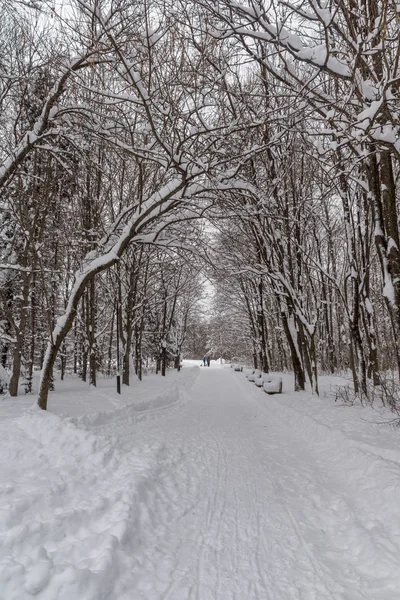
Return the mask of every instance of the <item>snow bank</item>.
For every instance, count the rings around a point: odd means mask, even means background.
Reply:
[[[1,494],[0,533],[3,544],[0,553],[0,597],[9,600],[20,600],[34,596],[47,600],[79,598],[94,599],[105,598],[119,570],[119,551],[127,539],[137,534],[132,510],[140,511],[139,496],[155,469],[155,450],[146,452],[137,458],[134,454],[122,455],[113,447],[112,440],[102,439],[87,431],[83,431],[55,415],[42,412],[38,409],[1,426],[1,436],[7,450],[1,457],[0,467],[4,483]],[[99,597],[99,589],[104,590]]]
[[[34,597],[43,600],[98,600],[121,597],[125,591],[123,573],[130,572],[129,559],[149,524],[154,506],[152,491],[159,475],[160,459],[164,451],[160,444],[132,449],[133,441],[124,446],[118,439],[116,423],[141,418],[183,402],[183,390],[193,384],[199,370],[189,369],[179,382],[177,378],[157,378],[157,385],[149,381],[147,396],[113,410],[66,418],[34,408],[17,417],[3,419],[0,423],[2,450],[0,460],[0,598],[6,600],[24,600]],[[105,423],[110,424],[109,433],[105,434]],[[63,410],[68,413],[68,401]]]

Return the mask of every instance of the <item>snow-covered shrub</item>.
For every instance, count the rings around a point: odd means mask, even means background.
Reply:
[[[362,406],[373,405],[388,407],[397,414],[400,415],[400,387],[398,379],[393,373],[389,372],[379,374],[379,385],[374,385],[372,381],[367,380],[367,393],[359,392],[355,393],[352,385],[336,386],[334,394],[335,400],[343,403],[349,405],[361,404]]]

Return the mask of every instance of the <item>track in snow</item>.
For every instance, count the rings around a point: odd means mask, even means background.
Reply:
[[[115,596],[119,600],[359,600],[372,597],[363,588],[356,562],[343,555],[345,549],[335,542],[335,529],[347,527],[338,507],[346,506],[345,515],[352,511],[345,482],[331,480],[311,443],[306,444],[286,422],[262,407],[269,399],[259,391],[257,398],[246,381],[227,369],[202,369],[182,408],[157,420],[140,423],[128,430],[124,423],[114,424],[114,432],[125,446],[129,441],[161,444],[157,477],[143,499],[141,521],[137,540],[132,541],[130,571],[121,574]]]

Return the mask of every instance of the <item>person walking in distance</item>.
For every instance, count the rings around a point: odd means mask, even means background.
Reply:
[[[210,367],[210,365],[211,359],[209,355],[207,357],[207,366]]]
[[[203,360],[203,365],[205,366],[207,362],[207,359],[204,355]]]

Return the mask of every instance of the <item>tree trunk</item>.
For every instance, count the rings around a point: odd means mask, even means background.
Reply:
[[[269,369],[267,349],[266,328],[263,302],[264,303],[263,285],[261,277],[258,284],[258,299],[257,322],[258,329],[259,347],[259,355],[260,367],[263,372],[268,373]]]
[[[61,381],[63,381],[65,376],[66,366],[66,353],[67,351],[65,341],[64,341],[62,346],[61,357]]]
[[[310,352],[311,366],[313,375],[313,379],[312,386],[313,392],[319,395],[318,376],[318,367],[316,351],[315,338],[315,331],[310,337]]]
[[[301,345],[301,350],[302,348],[301,354],[303,358],[308,377],[312,388],[313,388],[313,370],[312,368],[309,347],[303,325],[300,319],[296,319],[297,325],[297,329],[299,333],[299,338]]]
[[[291,354],[292,363],[294,374],[294,391],[301,391],[305,389],[305,376],[300,353],[297,341],[294,337],[297,333],[295,329],[293,317],[287,316],[285,312],[281,312],[281,316],[282,322],[289,346]],[[290,319],[292,320],[292,325],[288,324]]]
[[[13,355],[12,372],[9,383],[9,393],[11,397],[16,397],[18,394],[18,386],[20,377],[21,369],[21,361],[22,345],[20,337],[18,337],[13,351]]]
[[[395,353],[398,372],[400,377],[400,254],[396,204],[395,199],[392,164],[390,154],[383,152],[380,172],[375,152],[372,152],[369,163],[366,167],[373,213],[375,237],[375,243],[380,263],[383,280],[383,295],[389,314],[393,331]],[[382,188],[384,192],[384,199],[382,203]]]
[[[114,327],[114,326],[115,305],[114,304],[110,328],[110,334],[108,346],[108,350],[107,371],[107,376],[111,378],[112,366],[113,347]]]

